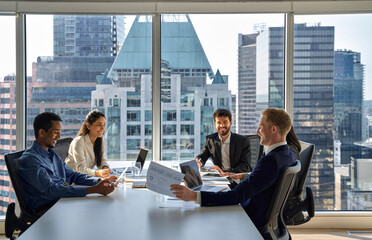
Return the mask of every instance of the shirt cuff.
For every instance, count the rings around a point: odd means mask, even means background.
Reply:
[[[199,192],[197,192],[197,196],[196,203],[200,204],[201,206],[201,193]]]
[[[76,196],[78,197],[82,197],[87,195],[87,187],[85,186],[73,186],[76,192]]]

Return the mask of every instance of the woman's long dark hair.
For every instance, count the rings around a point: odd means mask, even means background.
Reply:
[[[301,152],[301,145],[295,133],[293,126],[292,126],[286,137],[287,144],[289,145],[293,145],[297,148],[299,153]]]
[[[96,109],[95,109],[90,112],[87,115],[77,135],[78,136],[83,136],[87,134],[89,134],[89,130],[86,125],[87,125],[88,122],[91,125],[95,122],[101,117],[104,117],[105,119],[105,115],[103,113]],[[102,148],[102,139],[103,138],[99,137],[95,140],[94,145],[94,149],[95,159],[97,167],[101,166],[103,153]]]

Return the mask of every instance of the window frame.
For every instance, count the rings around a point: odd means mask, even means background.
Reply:
[[[294,15],[329,14],[345,14],[372,13],[372,1],[342,1],[338,0],[330,1],[323,1],[319,0],[302,2],[298,1],[283,1],[277,2],[271,1],[259,2],[251,0],[226,2],[217,0],[210,2],[180,2],[176,1],[156,2],[148,0],[140,3],[111,1],[102,2],[91,0],[83,2],[72,2],[66,3],[50,0],[40,0],[36,2],[14,0],[16,1],[0,1],[0,14],[16,14],[16,95],[17,107],[16,111],[17,117],[16,130],[17,128],[16,144],[17,150],[24,149],[26,145],[26,77],[25,18],[26,14],[82,14],[92,13],[99,14],[151,14],[153,19],[153,70],[152,74],[153,88],[153,104],[152,113],[154,126],[152,136],[153,152],[152,156],[154,160],[160,159],[161,144],[160,87],[160,66],[161,62],[160,37],[161,14],[190,13],[188,14],[207,13],[282,13],[286,15],[285,25],[286,33],[285,50],[286,48],[285,65],[285,108],[292,116],[293,110],[293,37]],[[372,228],[369,224],[372,218],[372,211],[317,211],[315,217],[307,224],[298,226],[298,228]]]

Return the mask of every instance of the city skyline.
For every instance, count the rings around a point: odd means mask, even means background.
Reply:
[[[33,139],[31,122],[34,116],[42,111],[51,111],[61,115],[67,132],[63,132],[64,136],[75,136],[87,112],[94,108],[104,111],[107,117],[106,146],[112,160],[133,160],[139,147],[144,146],[152,150],[152,88],[151,81],[152,27],[150,18],[137,17],[116,60],[109,52],[109,59],[100,59],[89,43],[80,47],[84,49],[92,49],[92,57],[38,56],[37,61],[33,66],[32,79],[27,86],[28,103],[27,108],[27,140]],[[232,110],[237,106],[228,84],[232,77],[226,74],[227,70],[212,69],[208,59],[212,59],[204,49],[205,45],[200,40],[195,27],[189,23],[189,16],[184,15],[162,22],[161,103],[162,124],[161,129],[161,160],[171,160],[175,156],[181,160],[192,158],[199,152],[206,135],[214,131],[212,112],[218,108],[228,108]],[[335,58],[334,42],[335,27],[317,24],[313,25],[295,23],[294,94],[294,127],[300,140],[316,144],[316,150],[309,176],[310,184],[315,189],[316,209],[334,209],[334,180],[333,176],[334,152],[333,141],[339,140],[333,133],[335,105],[333,93],[335,92],[334,62]],[[284,26],[266,26],[266,30],[257,36],[257,54],[248,54],[252,58],[247,65],[257,64],[257,75],[254,80],[258,83],[267,83],[267,102],[256,101],[270,107],[283,107],[284,103],[283,87],[284,83],[283,64],[284,52]],[[3,91],[2,103],[7,104],[13,99],[12,92],[7,86]],[[9,124],[15,127],[10,120],[15,119],[4,110],[3,120],[5,129]],[[32,42],[40,43],[45,37],[41,34],[34,39],[29,39],[28,46],[34,46]],[[218,31],[213,37],[219,45],[224,38]],[[86,37],[86,32],[76,33],[75,38]],[[7,134],[4,130],[4,145],[7,145]],[[98,29],[87,23],[86,29]],[[358,54],[355,62],[360,63],[359,58],[363,53]],[[261,106],[251,106],[257,111]],[[357,67],[359,76],[362,69]],[[104,45],[111,40],[103,40]],[[216,54],[225,54],[215,50]],[[101,35],[97,34],[96,42]],[[232,58],[226,57],[230,63]],[[356,94],[361,92],[361,86]]]
[[[238,47],[238,33],[247,34],[254,33],[253,29],[255,24],[266,23],[266,28],[274,26],[284,26],[284,14],[192,14],[190,17],[201,43],[212,66],[213,72],[220,68],[221,73],[229,76],[229,88],[235,94],[237,93],[238,63],[237,51]],[[372,14],[364,14],[350,15],[315,15],[311,16],[295,15],[295,23],[305,23],[309,26],[315,25],[320,23],[321,26],[335,26],[335,51],[339,49],[352,51],[362,53],[361,62],[365,65],[364,100],[372,100],[372,66],[372,55],[367,53],[372,52],[372,46],[368,43],[372,37],[372,29],[368,27],[368,22],[372,21]],[[53,15],[31,15],[27,17],[28,24],[27,27],[27,34],[28,44],[37,47],[27,48],[28,61],[27,66],[28,76],[31,76],[32,62],[36,62],[37,56],[53,56]],[[4,39],[0,39],[0,50],[6,53],[7,59],[0,59],[0,78],[1,80],[5,75],[15,73],[15,57],[10,50],[15,49],[15,36],[8,36],[11,46],[5,47]],[[15,18],[10,21],[8,16],[6,22],[0,21],[0,32],[13,31],[11,26],[15,26]],[[126,31],[129,31],[130,27],[135,16],[126,16]],[[363,35],[360,37],[355,37],[359,34]],[[235,24],[238,23],[244,22],[246,24]],[[212,42],[211,36],[215,36]]]

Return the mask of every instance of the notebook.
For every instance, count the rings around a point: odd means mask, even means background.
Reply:
[[[137,158],[136,162],[140,162],[141,164],[141,168],[140,170],[142,171],[147,155],[149,150],[145,148],[140,148]],[[114,168],[113,170],[119,173],[121,173],[123,172],[125,168]],[[133,169],[132,167],[128,167],[126,171],[128,173],[133,171]]]
[[[223,186],[203,185],[203,184],[202,180],[196,160],[192,160],[190,161],[184,162],[180,164],[180,166],[181,172],[185,174],[184,178],[184,182],[186,186],[195,191],[201,191],[218,192],[223,190],[227,188],[227,186]]]

